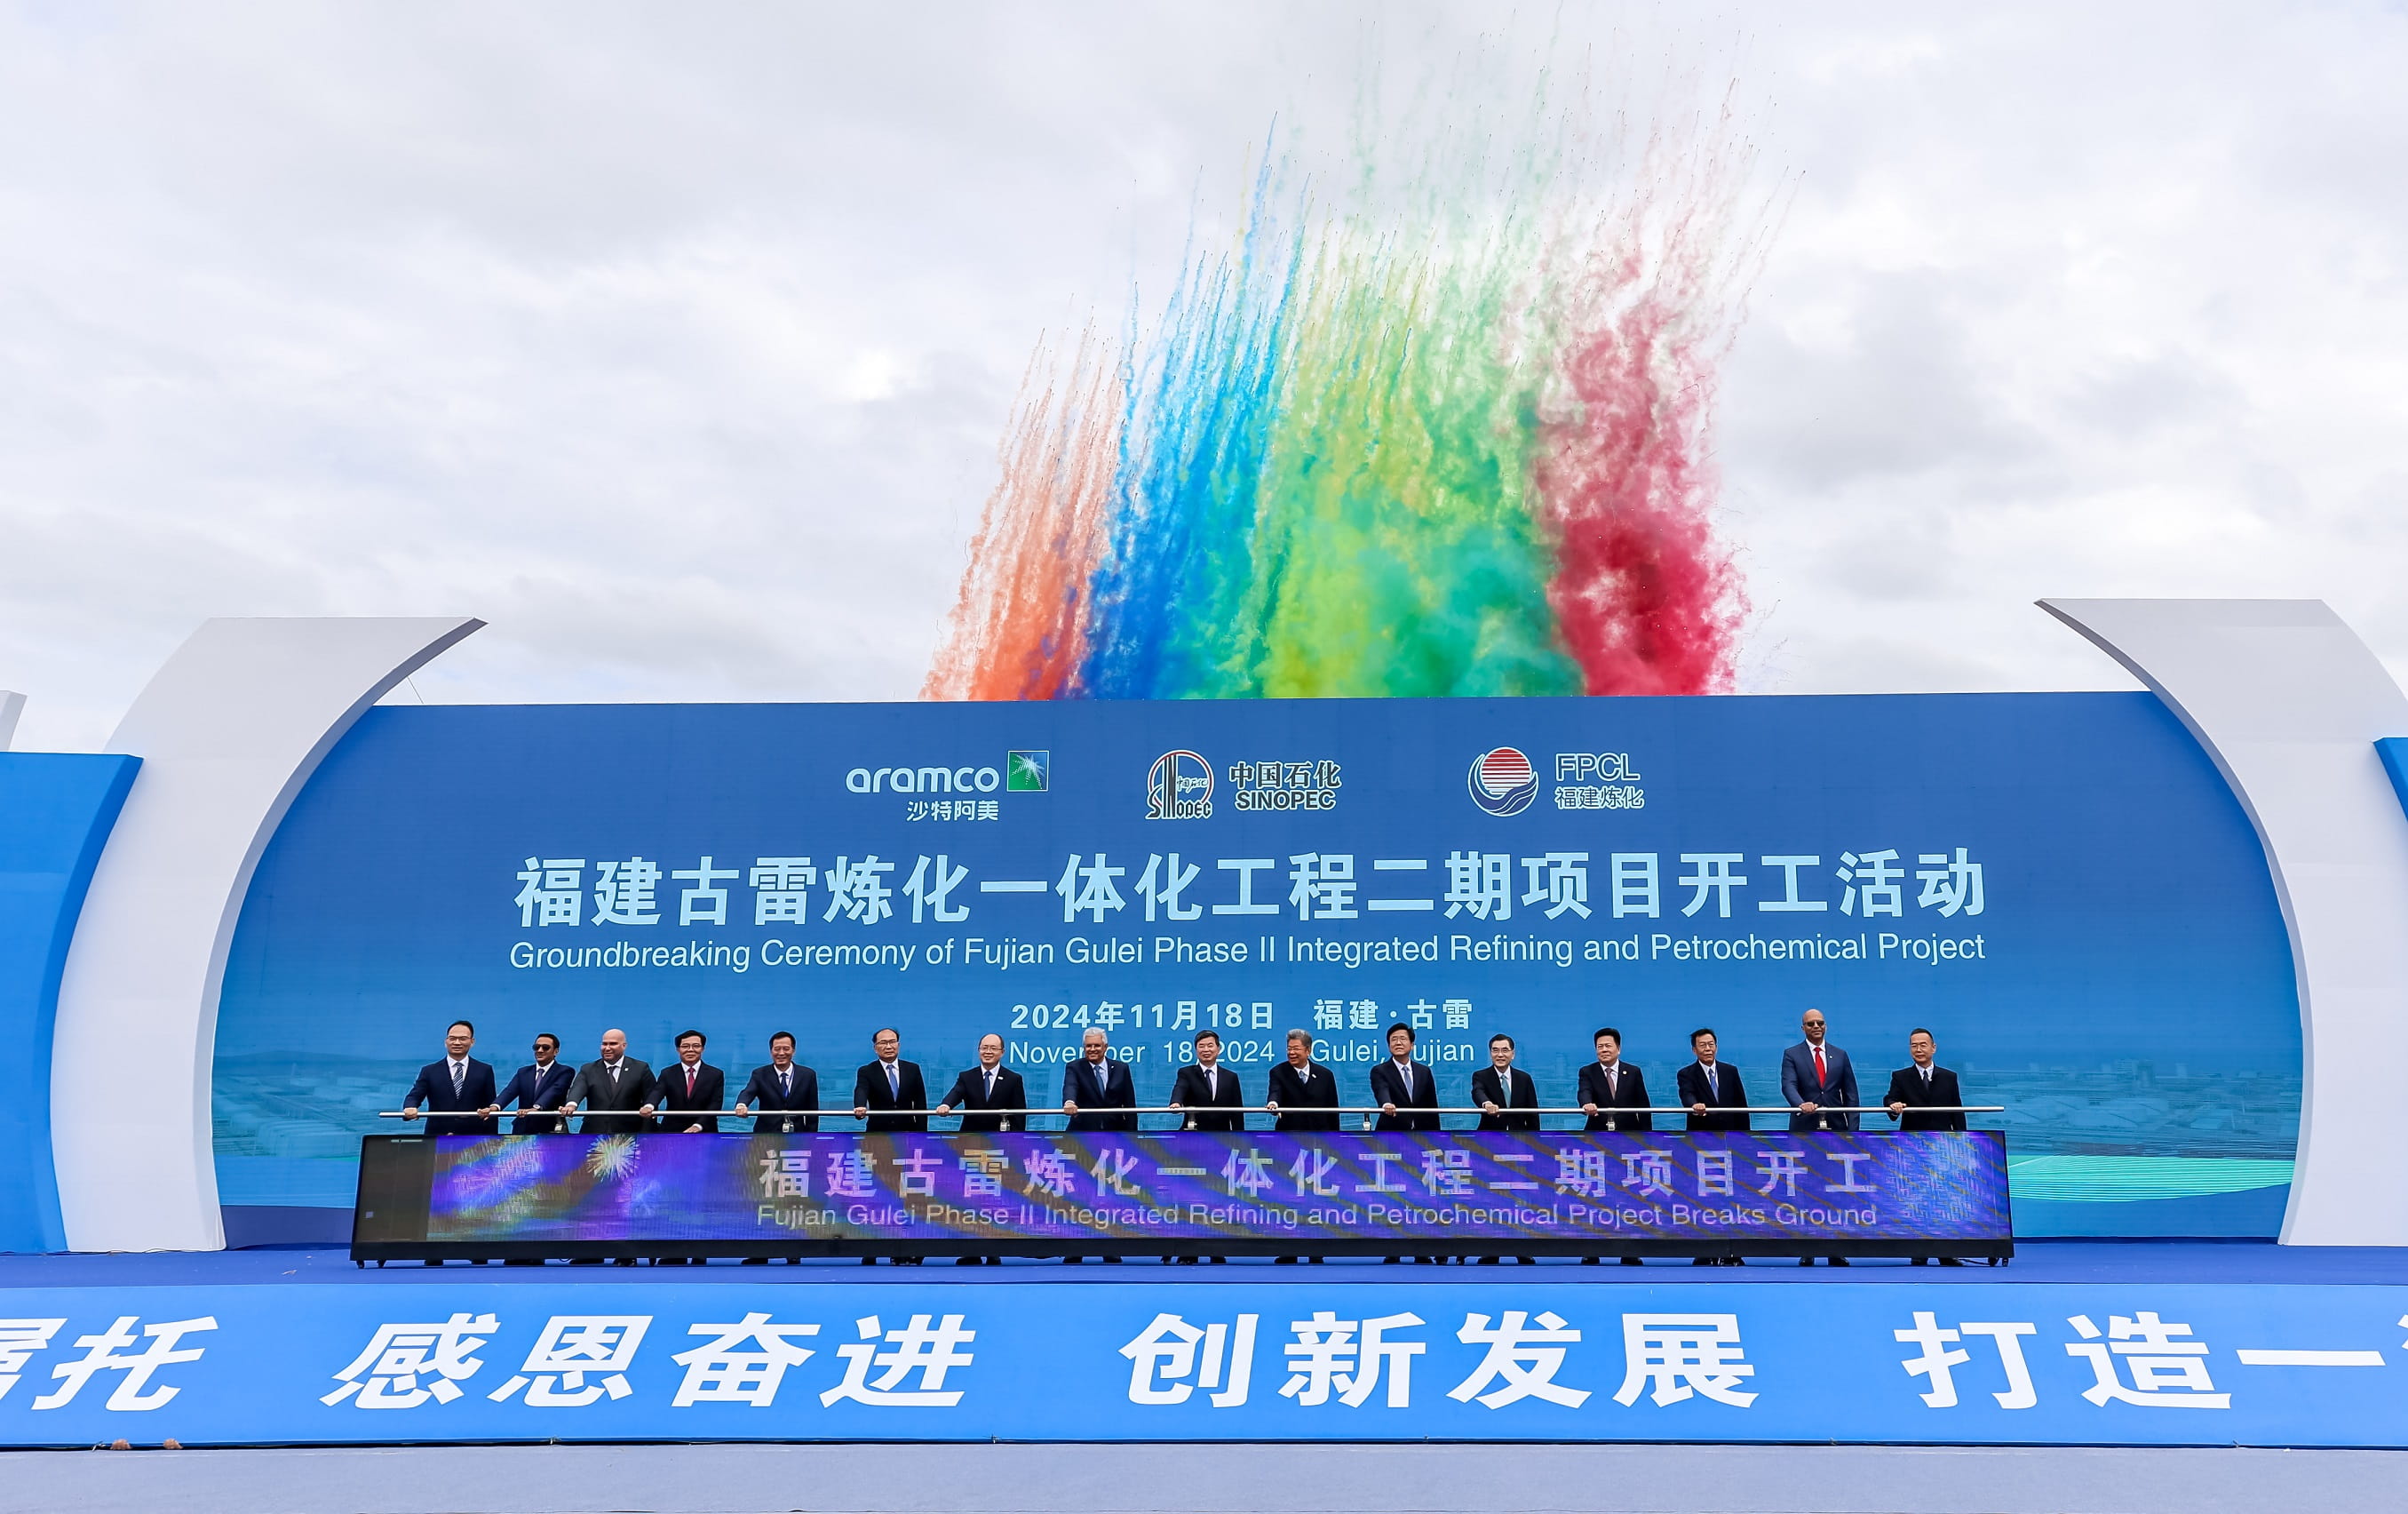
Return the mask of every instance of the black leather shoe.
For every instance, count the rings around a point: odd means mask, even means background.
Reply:
[[[1626,1266],[1639,1266],[1642,1264],[1641,1259],[1632,1256],[1627,1256],[1620,1259],[1620,1264]]]
[[[1960,1267],[1965,1264],[1961,1259],[1951,1257],[1943,1257],[1939,1259],[1939,1265],[1945,1267]]]
[[[1831,1257],[1827,1259],[1827,1265],[1838,1267],[1846,1267],[1850,1265],[1850,1259],[1843,1257]]]
[[[1299,1260],[1296,1257],[1291,1255],[1283,1255],[1273,1259],[1275,1264],[1294,1264]]]

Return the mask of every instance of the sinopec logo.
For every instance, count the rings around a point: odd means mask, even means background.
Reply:
[[[1197,753],[1179,749],[1160,756],[1151,767],[1147,781],[1147,820],[1180,820],[1207,818],[1212,814],[1213,775],[1210,764]]]
[[[1498,746],[1474,757],[1466,781],[1470,797],[1481,809],[1493,815],[1509,816],[1526,810],[1535,799],[1539,780],[1527,755],[1512,746]]]

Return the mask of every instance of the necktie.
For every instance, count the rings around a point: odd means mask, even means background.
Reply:
[[[615,1092],[617,1088],[620,1075],[620,1063],[606,1064],[606,1069],[611,1081],[612,1087]]]
[[[1609,1064],[1606,1069],[1606,1075],[1608,1084],[1609,1099],[1618,1097],[1618,1065]]]
[[[1818,1087],[1828,1087],[1828,1074],[1823,1048],[1818,1045],[1813,1050]]]
[[[984,1086],[985,1097],[991,1101],[994,1095],[996,1079],[995,1070],[988,1070],[984,1075]]]
[[[687,1090],[689,1097],[693,1096],[696,1078],[697,1068],[690,1066],[687,1070]]]
[[[791,1095],[791,1070],[786,1070],[780,1073],[780,1085],[781,1097]]]
[[[464,1091],[465,1074],[465,1063],[453,1062],[452,1066],[452,1075],[455,1096],[459,1095]]]
[[[1709,1089],[1710,1097],[1718,1100],[1718,1081],[1713,1066],[1708,1064],[1705,1068],[1706,1078]]]
[[[887,1078],[890,1085],[890,1096],[899,1101],[899,1063],[889,1063],[886,1067]]]
[[[1931,1073],[1928,1067],[1921,1070],[1921,1075],[1925,1089],[1928,1091],[1931,1082]]]
[[[1207,1068],[1206,1073],[1208,1087],[1208,1097],[1217,1099],[1217,1068]]]

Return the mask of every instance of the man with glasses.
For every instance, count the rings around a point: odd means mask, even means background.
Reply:
[[[1781,1071],[1783,1100],[1794,1108],[1789,1126],[1792,1134],[1856,1131],[1857,1116],[1841,1111],[1858,1105],[1859,1092],[1852,1063],[1843,1049],[1827,1044],[1827,1019],[1819,1009],[1808,1008],[1800,1018],[1804,1041],[1784,1050]],[[1844,1255],[1827,1258],[1829,1266],[1849,1266]],[[1800,1266],[1812,1266],[1812,1256],[1799,1258]]]
[[[558,1061],[559,1038],[547,1031],[537,1036],[533,1044],[534,1063],[520,1067],[486,1114],[496,1115],[515,1101],[521,1112],[512,1123],[513,1134],[555,1134],[564,1131],[564,1120],[556,1112],[565,1102],[574,1078],[573,1071]]]

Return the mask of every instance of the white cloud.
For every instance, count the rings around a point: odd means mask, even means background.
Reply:
[[[1747,685],[1792,690],[2119,685],[2122,674],[2028,605],[2040,594],[2299,594],[2327,597],[2403,670],[2408,619],[2387,567],[2408,545],[2408,219],[2396,167],[2408,154],[2408,24],[2396,7],[1786,7],[1699,22],[1644,7],[1500,21],[1489,7],[37,7],[0,16],[0,684],[32,693],[20,744],[89,746],[179,638],[208,613],[476,613],[494,624],[417,680],[427,699],[905,698],[915,690],[987,485],[1010,395],[1036,340],[1160,291],[1191,225],[1226,226],[1255,146],[1274,117],[1324,158],[1344,148],[1365,83],[1428,116],[1498,109],[1551,30],[1560,57],[1648,78],[1667,52],[1738,74],[1773,170],[1796,186],[1724,390],[1727,509],[1762,610]],[[1483,30],[1519,24],[1516,41],[1478,52]]]

